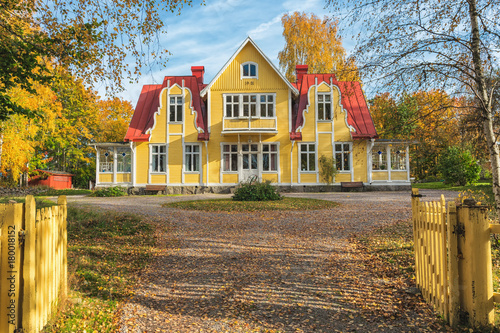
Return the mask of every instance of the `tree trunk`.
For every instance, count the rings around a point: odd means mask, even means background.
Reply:
[[[491,163],[493,183],[492,186],[495,199],[495,206],[500,209],[500,159],[499,148],[497,144],[493,126],[493,117],[491,104],[487,90],[481,58],[480,41],[480,36],[478,23],[477,0],[467,0],[469,8],[471,35],[471,44],[472,58],[474,67],[475,85],[476,95],[483,120],[483,129],[487,143]]]

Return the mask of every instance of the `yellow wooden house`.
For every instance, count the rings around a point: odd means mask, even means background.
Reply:
[[[321,156],[334,157],[338,172],[329,190],[352,186],[360,186],[367,190],[408,188],[410,184],[408,143],[379,140],[359,82],[339,82],[333,74],[309,74],[306,65],[296,66],[297,82],[289,82],[252,40],[247,38],[213,79],[208,83],[204,83],[204,66],[192,66],[190,76],[166,76],[162,84],[144,86],[124,141],[119,143],[97,143],[96,183],[97,187],[122,185],[132,189],[163,189],[170,193],[222,192],[251,179],[270,182],[283,190],[318,191],[327,189],[318,161]]]

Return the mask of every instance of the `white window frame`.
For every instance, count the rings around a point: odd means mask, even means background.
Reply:
[[[184,146],[184,171],[185,173],[194,174],[199,174],[201,171],[201,165],[202,149],[201,144],[197,143],[185,143]],[[194,166],[193,159],[193,158],[196,154],[198,157],[197,166],[198,164],[198,170],[189,170],[188,165],[189,167],[189,161],[191,161],[192,166]],[[198,147],[198,151],[194,153],[194,147]],[[191,151],[188,151],[187,147],[191,147]],[[191,160],[189,160],[188,156],[191,156]]]
[[[338,164],[337,158],[337,154],[341,154],[341,162],[342,168],[336,170],[340,173],[349,173],[352,171],[353,167],[352,162],[353,164],[352,151],[352,143],[350,142],[334,142],[334,155],[336,164],[336,168]],[[344,161],[346,152],[344,149],[345,145],[348,145],[348,149],[347,153],[349,154],[349,169],[344,169]],[[337,150],[337,145],[341,145],[341,150]]]
[[[278,173],[279,169],[279,143],[275,142],[265,142],[267,143],[262,143],[261,148],[261,160],[262,158],[261,167],[262,173],[271,173],[273,174]],[[264,170],[264,155],[269,155],[269,170]],[[272,155],[276,155],[276,170],[272,170],[271,165],[271,159]],[[263,150],[265,146],[269,146],[269,150],[267,152]],[[276,146],[276,151],[271,151],[271,146]]]
[[[406,147],[403,145],[399,145],[395,144],[391,146],[390,147],[390,158],[391,171],[407,171],[407,159],[408,159]],[[399,163],[395,160],[392,158],[397,158],[399,154],[404,155],[403,159],[403,163]],[[404,168],[395,168],[396,165],[402,166]],[[397,152],[401,152],[398,154]]]
[[[99,173],[110,174],[114,173],[115,156],[114,147],[110,148],[104,147],[105,148],[100,148],[99,155],[100,153],[99,164]],[[108,159],[110,155],[111,160],[109,163]],[[106,151],[108,154],[108,156],[105,156]],[[104,157],[105,161],[104,162],[102,157]],[[103,166],[105,166],[103,171]],[[104,150],[104,152],[102,151],[100,150]]]
[[[299,171],[302,173],[316,173],[318,169],[317,147],[317,143],[315,142],[304,142],[299,144]],[[302,170],[302,154],[306,154],[307,156],[307,170]],[[314,155],[315,166],[314,170],[311,170],[309,165],[310,159],[309,155]],[[312,145],[314,146],[314,150],[312,152],[310,149],[311,144]],[[302,150],[305,145],[307,147],[305,151]]]
[[[131,150],[129,147],[125,148],[120,147],[116,147],[115,149],[116,151],[116,155],[117,173],[125,174],[127,173],[131,173],[132,167]],[[117,171],[121,163],[123,166],[128,165],[130,170],[128,171]],[[128,157],[128,162],[126,165],[125,162]],[[128,151],[126,152],[120,152],[120,150],[124,151]],[[124,153],[127,155],[123,156],[123,154]]]
[[[333,111],[332,94],[329,92],[318,92],[317,95],[316,108],[317,120],[320,122],[331,122],[333,118]],[[329,105],[330,107],[330,118],[325,118],[326,112],[326,106]],[[322,106],[323,104],[323,118],[320,118],[319,108],[321,104]],[[323,100],[324,101],[319,102],[320,96],[322,96]],[[330,101],[325,101],[325,97],[329,97]]]
[[[151,144],[150,147],[150,173],[153,174],[166,174],[167,172],[167,145],[163,144]],[[164,171],[156,170],[154,170],[153,159],[154,155],[164,155],[164,166],[163,164]],[[154,153],[154,147],[158,147],[158,152]],[[162,147],[164,148],[164,152],[160,152]],[[158,158],[160,163],[161,158]],[[159,162],[158,165],[160,165]]]
[[[276,119],[276,93],[247,93],[245,94],[223,94],[223,108],[224,112],[223,114],[225,119],[246,119],[250,118],[255,119]],[[227,116],[227,109],[228,105],[238,105],[238,116],[234,116],[234,107],[232,107],[231,112],[231,116]],[[272,105],[273,111],[273,116],[267,116],[268,110],[268,105]],[[265,109],[266,116],[262,117],[261,114],[261,105],[266,105],[266,111]],[[246,103],[248,106],[248,115],[244,115],[244,106]],[[251,110],[251,106],[253,103],[255,106],[255,115],[252,115]],[[238,96],[238,104],[235,104],[234,100],[234,96]],[[265,96],[266,103],[261,103],[261,97]],[[255,96],[255,102],[251,102],[251,96]],[[272,96],[272,102],[268,102],[269,96]],[[245,97],[248,97],[248,102],[243,101]],[[228,102],[228,96],[231,96],[231,102]]]
[[[371,167],[373,172],[389,172],[388,168],[389,164],[388,159],[387,146],[385,145],[379,145],[375,144],[372,148],[372,165]],[[384,156],[385,158],[385,164],[383,163],[381,164],[386,166],[384,167],[386,168],[380,169],[381,162]],[[375,164],[375,159],[379,160],[376,163],[379,167],[377,169],[373,168],[374,164]],[[381,154],[377,154],[380,150]],[[382,158],[379,157],[382,156]]]
[[[221,143],[221,172],[225,174],[238,174],[240,169],[241,169],[239,163],[240,148],[238,144],[239,143]],[[232,161],[232,155],[236,155],[236,170],[225,170],[224,165],[225,167],[225,155],[229,155],[230,161],[229,165],[231,169]],[[225,152],[224,150],[224,146],[229,146],[229,152]],[[236,146],[236,151],[231,151],[231,146]]]
[[[249,61],[247,62],[242,63],[240,68],[241,70],[241,79],[258,79],[258,64],[254,62]],[[245,66],[248,65],[248,74],[250,75],[244,75],[244,66]],[[253,77],[251,74],[251,66],[255,66],[255,74]]]
[[[241,95],[237,94],[224,94],[224,117],[227,118],[239,118],[242,111],[241,108]],[[228,106],[231,106],[231,114],[229,117],[227,114],[227,110]],[[238,106],[238,111],[236,116],[235,113],[234,107]],[[236,103],[234,100],[235,96],[236,98],[237,96],[238,100]],[[228,102],[228,97],[230,97],[232,102]]]
[[[184,97],[181,95],[169,95],[169,110],[168,117],[169,123],[181,123],[183,122],[184,114]],[[181,119],[179,120],[177,116],[178,116],[178,109],[179,107],[181,111],[180,115]],[[174,108],[174,120],[171,119],[172,112],[172,108]],[[172,98],[174,99],[174,103],[173,104],[171,100]],[[179,102],[179,98],[180,100],[180,105]]]

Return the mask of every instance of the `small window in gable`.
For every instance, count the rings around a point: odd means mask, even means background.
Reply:
[[[258,66],[256,63],[248,62],[247,63],[243,63],[241,69],[241,76],[243,79],[246,78],[257,78],[258,76]]]

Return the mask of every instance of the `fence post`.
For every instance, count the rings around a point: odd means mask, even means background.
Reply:
[[[469,322],[474,326],[480,326],[494,324],[494,309],[492,279],[490,232],[486,207],[482,206],[475,206],[475,203],[470,206],[463,205],[458,207],[458,220],[459,224],[458,231],[463,224],[464,238],[458,242],[463,244],[462,254],[463,258],[459,264],[459,269],[460,291],[464,294],[460,296],[461,308],[468,313]]]
[[[63,264],[61,277],[62,281],[61,286],[61,299],[65,299],[67,295],[67,279],[68,275],[67,270],[67,199],[65,195],[63,195],[58,197],[58,205],[60,205],[60,210],[62,210],[62,219],[63,217],[62,226],[62,235],[63,239],[62,246],[62,256],[63,256],[62,260]]]
[[[35,247],[36,233],[35,229],[36,209],[36,205],[34,197],[32,195],[28,195],[25,200],[25,216],[24,225],[25,235],[24,252],[23,275],[23,304],[21,317],[22,319],[22,327],[26,333],[30,333],[35,332],[36,308],[35,277],[36,269],[35,260]]]
[[[415,273],[416,287],[421,288],[420,270],[421,270],[420,264],[419,241],[419,217],[420,219],[419,205],[420,203],[419,190],[415,188],[412,191],[412,205],[413,229],[415,256]]]
[[[461,251],[459,254],[458,241],[459,234],[457,231],[457,210],[455,202],[448,202],[447,225],[447,235],[449,255],[448,256],[449,285],[450,319],[450,326],[455,327],[459,324],[460,314],[460,299],[459,276],[458,264],[460,259]]]

